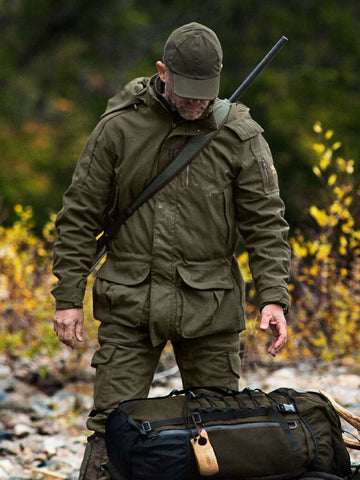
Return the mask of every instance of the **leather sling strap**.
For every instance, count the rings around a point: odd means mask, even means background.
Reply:
[[[218,133],[225,122],[230,109],[231,103],[225,100],[218,100],[214,106],[214,115],[218,129],[210,133],[191,137],[185,144],[185,145],[169,165],[154,179],[150,183],[135,200],[132,205],[123,210],[118,216],[105,226],[103,234],[97,239],[97,248],[93,264],[90,271],[93,271],[106,253],[108,244],[114,236],[120,226],[142,205],[166,185],[183,170]]]

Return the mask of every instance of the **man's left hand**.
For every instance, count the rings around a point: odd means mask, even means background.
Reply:
[[[268,353],[275,357],[281,349],[285,344],[287,340],[287,325],[282,306],[275,304],[269,304],[262,309],[261,316],[260,329],[264,331],[270,327],[272,333],[273,339],[272,343],[268,349]]]

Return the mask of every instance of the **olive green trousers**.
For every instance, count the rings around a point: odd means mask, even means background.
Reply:
[[[153,347],[147,330],[104,323],[99,326],[99,336],[100,349],[95,352],[92,361],[92,365],[96,370],[94,389],[94,405],[97,410],[117,406],[120,400],[126,399],[147,397],[165,342],[157,347]],[[224,333],[192,339],[188,339],[179,337],[171,339],[177,364],[179,368],[184,388],[195,386],[216,386],[224,388],[238,389],[240,372],[239,339],[239,333]],[[98,434],[104,435],[107,411],[88,418],[87,427]],[[79,480],[88,480],[85,474],[81,474]],[[85,457],[81,471],[86,472]],[[103,473],[97,480],[109,478]]]

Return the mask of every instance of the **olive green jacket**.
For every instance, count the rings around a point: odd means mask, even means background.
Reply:
[[[97,274],[94,290],[94,316],[101,321],[137,326],[149,325],[153,343],[157,344],[177,334],[191,338],[202,335],[228,331],[241,331],[244,327],[244,285],[233,253],[241,235],[244,239],[260,305],[271,303],[289,304],[287,285],[290,251],[287,242],[288,225],[284,219],[284,205],[280,198],[277,177],[269,147],[261,134],[263,130],[250,116],[244,104],[234,104],[221,131],[187,168],[138,210],[118,231],[111,243],[107,258]],[[189,136],[212,132],[216,127],[211,106],[200,120],[175,122],[172,114],[159,99],[154,90],[155,77],[131,81],[122,92],[109,101],[108,108],[86,144],[76,167],[71,185],[64,195],[63,206],[57,217],[58,238],[55,245],[53,270],[59,281],[53,292],[58,309],[81,307],[87,278],[96,247],[95,237],[103,230],[104,211],[118,212],[130,205],[146,186],[171,160]]]

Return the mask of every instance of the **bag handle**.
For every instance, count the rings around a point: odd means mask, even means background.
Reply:
[[[217,393],[223,396],[233,396],[238,395],[239,391],[228,388],[224,389],[219,387],[213,386],[197,386],[179,390],[175,389],[171,391],[168,395],[169,396],[184,395],[188,395],[193,397],[197,397],[196,392],[205,390],[210,391],[214,393]]]

